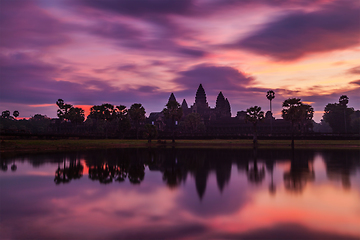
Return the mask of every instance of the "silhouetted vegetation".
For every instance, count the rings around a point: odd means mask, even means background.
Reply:
[[[291,129],[292,127],[291,135],[292,137],[291,146],[294,147],[294,137],[295,131],[299,131],[304,132],[309,130],[309,128],[312,128],[312,124],[311,119],[312,121],[314,111],[313,109],[310,105],[304,104],[301,102],[299,98],[290,98],[286,100],[283,103],[282,117],[286,120],[290,122],[291,122]]]
[[[341,96],[338,103],[330,103],[326,105],[321,123],[316,123],[312,120],[314,113],[313,107],[304,103],[298,98],[290,98],[285,100],[282,105],[282,119],[275,119],[272,115],[272,101],[275,97],[275,91],[269,90],[266,95],[270,103],[270,109],[265,116],[260,106],[253,106],[244,111],[238,111],[236,117],[231,117],[229,101],[220,92],[217,98],[215,108],[210,108],[207,102],[205,91],[201,84],[197,91],[194,106],[188,107],[185,98],[180,106],[172,92],[165,108],[160,112],[150,113],[149,117],[144,116],[146,112],[141,103],[133,103],[129,109],[123,105],[114,105],[107,103],[91,106],[89,115],[85,118],[84,110],[67,103],[62,99],[58,99],[56,103],[58,107],[57,114],[58,118],[50,118],[45,115],[37,114],[27,119],[19,119],[19,112],[15,110],[12,115],[9,110],[2,111],[0,121],[0,130],[2,135],[13,135],[27,137],[31,136],[52,138],[63,137],[106,138],[137,138],[146,138],[150,144],[152,139],[161,138],[171,139],[175,143],[175,137],[184,139],[189,138],[249,138],[253,136],[254,145],[259,137],[274,138],[292,138],[291,145],[294,146],[294,137],[320,137],[330,133],[356,137],[360,132],[360,111],[347,106],[349,99],[345,94]]]

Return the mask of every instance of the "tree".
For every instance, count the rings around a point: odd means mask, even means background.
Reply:
[[[261,107],[257,106],[255,106],[247,109],[246,116],[246,121],[251,122],[253,125],[253,142],[255,147],[257,143],[257,124],[258,122],[263,120],[264,118],[264,113],[265,112],[261,111]]]
[[[334,133],[345,133],[348,131],[347,127],[352,125],[351,124],[351,116],[354,112],[354,108],[348,108],[347,105],[349,101],[349,99],[346,95],[342,95],[339,99],[339,103],[330,103],[325,106],[324,111],[323,120],[329,124],[332,129]]]
[[[16,110],[13,112],[13,115],[16,119],[19,115],[19,111]]]
[[[74,107],[73,105],[64,103],[64,100],[62,99],[58,99],[58,100],[56,103],[59,108],[57,112],[57,115],[61,121],[62,120],[69,121],[74,124],[79,124],[83,122],[84,122],[85,118],[84,111],[82,108]]]
[[[271,104],[273,99],[275,98],[275,92],[271,90],[270,89],[267,93],[266,98],[267,96],[267,98],[270,102],[270,111],[272,114],[272,104]]]
[[[172,141],[174,144],[175,140],[175,121],[179,121],[181,118],[183,114],[182,108],[181,107],[179,103],[175,100],[169,100],[167,104],[166,103],[166,108],[162,109],[164,110],[162,111],[166,119],[170,119],[171,120],[172,136]]]
[[[282,115],[283,119],[291,122],[292,130],[292,140],[291,145],[293,149],[294,147],[294,136],[295,126],[301,127],[301,125],[303,130],[305,125],[307,125],[307,122],[312,120],[314,111],[312,107],[310,105],[304,104],[300,101],[302,100],[298,98],[289,98],[283,102],[282,108]]]
[[[10,111],[8,110],[6,110],[2,112],[1,117],[7,119],[11,117],[10,115]]]
[[[271,130],[271,134],[272,132],[272,121],[273,123],[272,119],[273,121],[272,117],[273,113],[272,115],[272,101],[275,97],[275,92],[271,90],[270,89],[267,93],[266,98],[267,96],[267,98],[270,102],[270,107],[271,119],[270,124],[271,128],[270,128]]]
[[[136,130],[136,137],[138,140],[138,136],[139,128],[140,124],[145,120],[145,112],[146,114],[144,107],[139,103],[134,103],[130,108],[128,112],[131,120],[135,126]]]
[[[90,110],[89,118],[95,120],[94,125],[95,123],[98,128],[101,123],[103,125],[105,134],[105,138],[108,138],[108,132],[109,124],[118,117],[119,109],[113,105],[108,103],[104,103],[106,104],[98,105],[94,105]]]
[[[346,134],[347,132],[347,128],[346,111],[347,105],[349,101],[349,98],[345,95],[341,95],[343,96],[340,96],[339,100],[339,104],[341,105],[343,109],[344,123],[344,128]]]
[[[58,99],[56,103],[56,105],[60,108],[57,111],[57,116],[58,116],[60,120],[68,120],[68,114],[70,110],[73,106],[70,104],[65,104],[63,99]]]
[[[131,127],[130,121],[128,115],[128,109],[123,105],[118,105],[120,106],[116,106],[116,111],[117,127],[120,137],[122,138],[124,137],[126,133]]]
[[[157,137],[157,132],[158,134],[156,126],[151,124],[146,124],[145,127],[144,137],[148,139],[148,143],[151,143],[151,140]]]
[[[79,124],[83,123],[85,119],[84,110],[81,108],[75,107],[71,107],[68,113],[67,119],[71,121],[70,122],[75,124]]]

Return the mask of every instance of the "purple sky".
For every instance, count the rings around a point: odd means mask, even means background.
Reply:
[[[269,103],[265,96],[268,90],[275,90],[276,96],[272,103],[275,117],[280,118],[281,104],[286,98],[297,97],[312,105],[316,111],[314,120],[320,121],[325,104],[335,102],[345,93],[350,99],[349,106],[360,109],[360,1],[300,0],[255,1],[247,0],[88,0],[0,0],[0,110],[20,111],[20,117],[29,117],[38,113],[56,118],[56,100],[61,97],[65,102],[88,109],[95,104],[109,103],[129,106],[134,103],[142,103],[148,113],[162,110],[172,91],[180,103],[185,98],[189,106],[193,104],[198,85],[202,83],[206,92],[210,106],[214,108],[217,95],[221,90],[230,103],[233,117],[239,111],[255,105],[261,106],[266,112],[269,108]]]

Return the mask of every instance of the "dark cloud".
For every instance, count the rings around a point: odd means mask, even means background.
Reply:
[[[96,36],[107,39],[112,40],[114,44],[122,48],[128,48],[135,52],[152,55],[156,52],[163,54],[165,53],[169,55],[184,57],[197,58],[206,56],[207,52],[197,47],[186,47],[176,43],[176,39],[180,37],[181,38],[189,34],[186,29],[179,25],[171,22],[170,19],[157,19],[148,21],[152,23],[152,31],[157,32],[157,34],[151,34],[143,30],[139,30],[125,23],[116,23],[106,20],[102,20],[100,23],[80,30]]]
[[[64,44],[70,41],[70,39],[67,35],[66,32],[72,29],[72,26],[63,23],[58,20],[36,5],[34,1],[25,1],[15,0],[13,1],[1,1],[0,6],[0,32],[1,38],[0,43],[0,48],[31,48],[35,49]]]
[[[355,75],[360,74],[360,66],[358,66],[348,69],[347,73],[352,74],[357,74]]]
[[[166,0],[144,0],[140,1],[128,0],[123,0],[119,1],[115,0],[104,0],[100,1],[94,0],[81,0],[77,2],[83,6],[87,6],[92,8],[99,9],[125,15],[140,17],[152,15],[164,15],[171,14],[182,15],[186,14],[190,11],[193,6],[193,0],[174,0],[170,1]]]
[[[359,80],[351,81],[350,84],[360,85],[360,78]]]
[[[143,33],[127,24],[121,23],[114,23],[106,21],[100,21],[99,23],[89,28],[89,33],[107,38],[111,38],[121,40],[125,39],[128,40],[135,40],[143,35]]]
[[[250,83],[254,78],[250,76],[246,76],[245,74],[234,68],[225,66],[217,66],[209,64],[201,64],[192,67],[192,68],[186,71],[179,72],[180,77],[173,80],[173,81],[190,89],[197,89],[200,83],[204,84],[208,89],[216,89],[219,91],[227,89],[230,90],[238,89],[242,89]]]
[[[310,53],[323,52],[343,49],[360,44],[360,33],[359,29],[360,17],[360,8],[358,2],[343,1],[325,7],[321,10],[310,12],[294,12],[276,21],[267,24],[260,30],[230,46],[236,48],[243,48],[258,54],[272,57],[274,59],[286,61],[298,59]]]

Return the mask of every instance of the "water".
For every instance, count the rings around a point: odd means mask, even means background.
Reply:
[[[283,150],[193,149],[163,149],[126,149],[81,151],[72,153],[30,154],[1,160],[2,170],[0,174],[1,191],[0,196],[0,239],[179,239],[326,239],[360,239],[360,157],[359,150],[298,150],[294,152]]]

